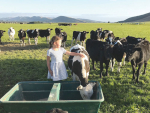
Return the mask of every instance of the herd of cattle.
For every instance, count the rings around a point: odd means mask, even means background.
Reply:
[[[102,30],[102,28],[98,28],[97,30],[92,30],[90,33],[90,39],[86,39],[86,35],[86,34],[90,32],[85,31],[79,32],[81,31],[73,31],[73,34],[70,51],[73,52],[81,53],[85,54],[85,55],[84,59],[78,56],[70,56],[68,60],[68,65],[70,69],[72,74],[73,80],[79,80],[81,84],[84,88],[88,86],[88,78],[90,70],[90,58],[92,61],[93,69],[95,69],[94,62],[100,61],[100,79],[103,75],[102,76],[103,68],[103,63],[105,63],[106,71],[106,76],[108,76],[108,70],[109,64],[112,72],[115,63],[115,59],[118,63],[118,72],[120,72],[120,68],[123,59],[123,65],[125,65],[125,61],[131,62],[133,74],[133,81],[137,76],[136,81],[137,83],[139,80],[139,76],[141,69],[144,63],[144,70],[143,74],[147,73],[146,72],[147,63],[150,58],[150,45],[149,41],[144,38],[138,38],[130,36],[128,36],[124,38],[115,37],[113,32],[108,30]],[[36,46],[38,42],[38,36],[42,37],[46,37],[47,43],[50,41],[50,37],[51,31],[54,29],[47,28],[49,29],[41,30],[37,29],[24,31],[25,30],[20,29],[18,32],[18,36],[20,39],[21,44],[25,45],[24,40],[26,36],[26,32],[27,34],[29,43],[30,45],[30,38],[34,38],[35,44]],[[60,31],[64,29],[59,28],[55,28],[55,34],[62,38],[62,43],[65,48],[65,43],[67,39],[67,34],[66,32],[62,32]],[[8,32],[10,40],[14,40],[15,31],[12,27],[8,29]],[[4,30],[0,30],[0,44],[1,42],[1,38],[3,35]],[[77,45],[72,47],[73,43],[73,39],[74,41],[75,39]],[[86,40],[86,49],[84,48],[85,40]],[[138,68],[137,73],[135,70],[138,65]],[[78,44],[77,43],[77,41],[80,41],[80,45]],[[78,89],[82,90],[81,85]]]

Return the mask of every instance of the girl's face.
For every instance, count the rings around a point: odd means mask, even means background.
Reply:
[[[60,48],[61,46],[61,44],[62,40],[56,40],[58,41],[54,42],[54,46],[57,48]]]

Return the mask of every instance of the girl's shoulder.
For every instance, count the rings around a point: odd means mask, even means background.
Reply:
[[[51,52],[52,50],[52,48],[51,48],[47,50],[47,52]]]

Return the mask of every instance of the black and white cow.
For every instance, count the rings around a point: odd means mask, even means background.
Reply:
[[[106,43],[108,42],[96,41],[98,40],[87,39],[86,44],[86,49],[89,54],[90,58],[92,59],[93,69],[95,69],[94,62],[95,61],[100,61],[100,78],[102,77],[103,65],[104,62],[106,65],[106,77],[108,74],[108,68],[110,60],[112,59],[113,45],[110,45]]]
[[[35,44],[36,46],[38,42],[39,30],[38,29],[30,30],[28,28],[27,33],[29,45],[30,43],[31,45],[30,38],[34,38]]]
[[[112,45],[113,44],[114,44],[116,39],[113,33],[114,32],[109,31],[109,34],[108,32],[106,37],[108,37],[106,40],[107,43]]]
[[[2,44],[1,39],[2,35],[3,37],[4,32],[7,32],[4,30],[0,30],[0,44]]]
[[[73,34],[71,46],[72,46],[74,38],[75,39],[77,45],[77,41],[80,41],[80,45],[82,45],[84,46],[85,41],[86,37],[86,34],[90,32],[82,31],[84,32],[77,31],[73,31]],[[82,44],[82,43],[83,43],[84,44]]]
[[[138,38],[131,36],[127,36],[126,39],[129,45],[130,44],[136,44],[142,41],[143,40],[145,40],[145,38]]]
[[[23,43],[24,45],[25,47],[25,42],[24,41],[26,37],[26,31],[25,31],[22,29],[21,28],[18,32],[18,36],[20,40],[21,45],[21,47]]]
[[[44,30],[39,30],[39,36],[43,38],[44,37],[46,37],[46,40],[48,44],[50,40],[51,29],[52,31],[53,29],[48,28]]]
[[[144,70],[143,74],[147,73],[146,72],[147,63],[150,58],[150,45],[149,41],[145,40],[144,40],[139,43],[135,45],[136,44],[129,44],[127,47],[126,55],[127,53],[126,61],[127,61],[131,62],[133,73],[133,81],[135,78],[135,70],[138,65],[138,69],[136,73],[137,75],[136,81],[138,84],[139,79],[139,75],[141,70],[141,68],[143,65],[144,63]]]
[[[97,29],[96,31],[92,30],[90,33],[90,39],[96,40],[100,40],[99,31]]]
[[[127,40],[124,38],[120,39],[118,38],[115,43],[113,47],[113,50],[112,59],[110,63],[111,71],[113,71],[114,63],[115,65],[115,59],[118,63],[118,72],[120,72],[120,68],[122,65],[122,58],[123,60],[123,65],[125,65],[125,61],[126,55],[125,50],[126,52]]]
[[[71,70],[73,81],[78,80],[79,80],[81,85],[84,87],[88,84],[88,78],[90,69],[89,60],[89,55],[88,53],[83,46],[81,46],[78,44],[74,46],[70,49],[71,52],[82,53],[86,56],[83,58],[79,56],[69,56],[68,63],[69,69]]]
[[[108,38],[108,34],[114,33],[111,31],[107,30],[103,30],[100,34],[100,40],[105,40],[105,38]]]
[[[15,37],[14,39],[15,32],[15,29],[11,27],[9,28],[8,29],[8,34],[11,42],[12,39],[14,41]]]

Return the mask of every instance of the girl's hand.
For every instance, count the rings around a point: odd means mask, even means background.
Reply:
[[[51,70],[50,72],[51,76],[53,76],[53,72]]]
[[[83,58],[86,56],[82,53],[79,53],[79,56]]]

